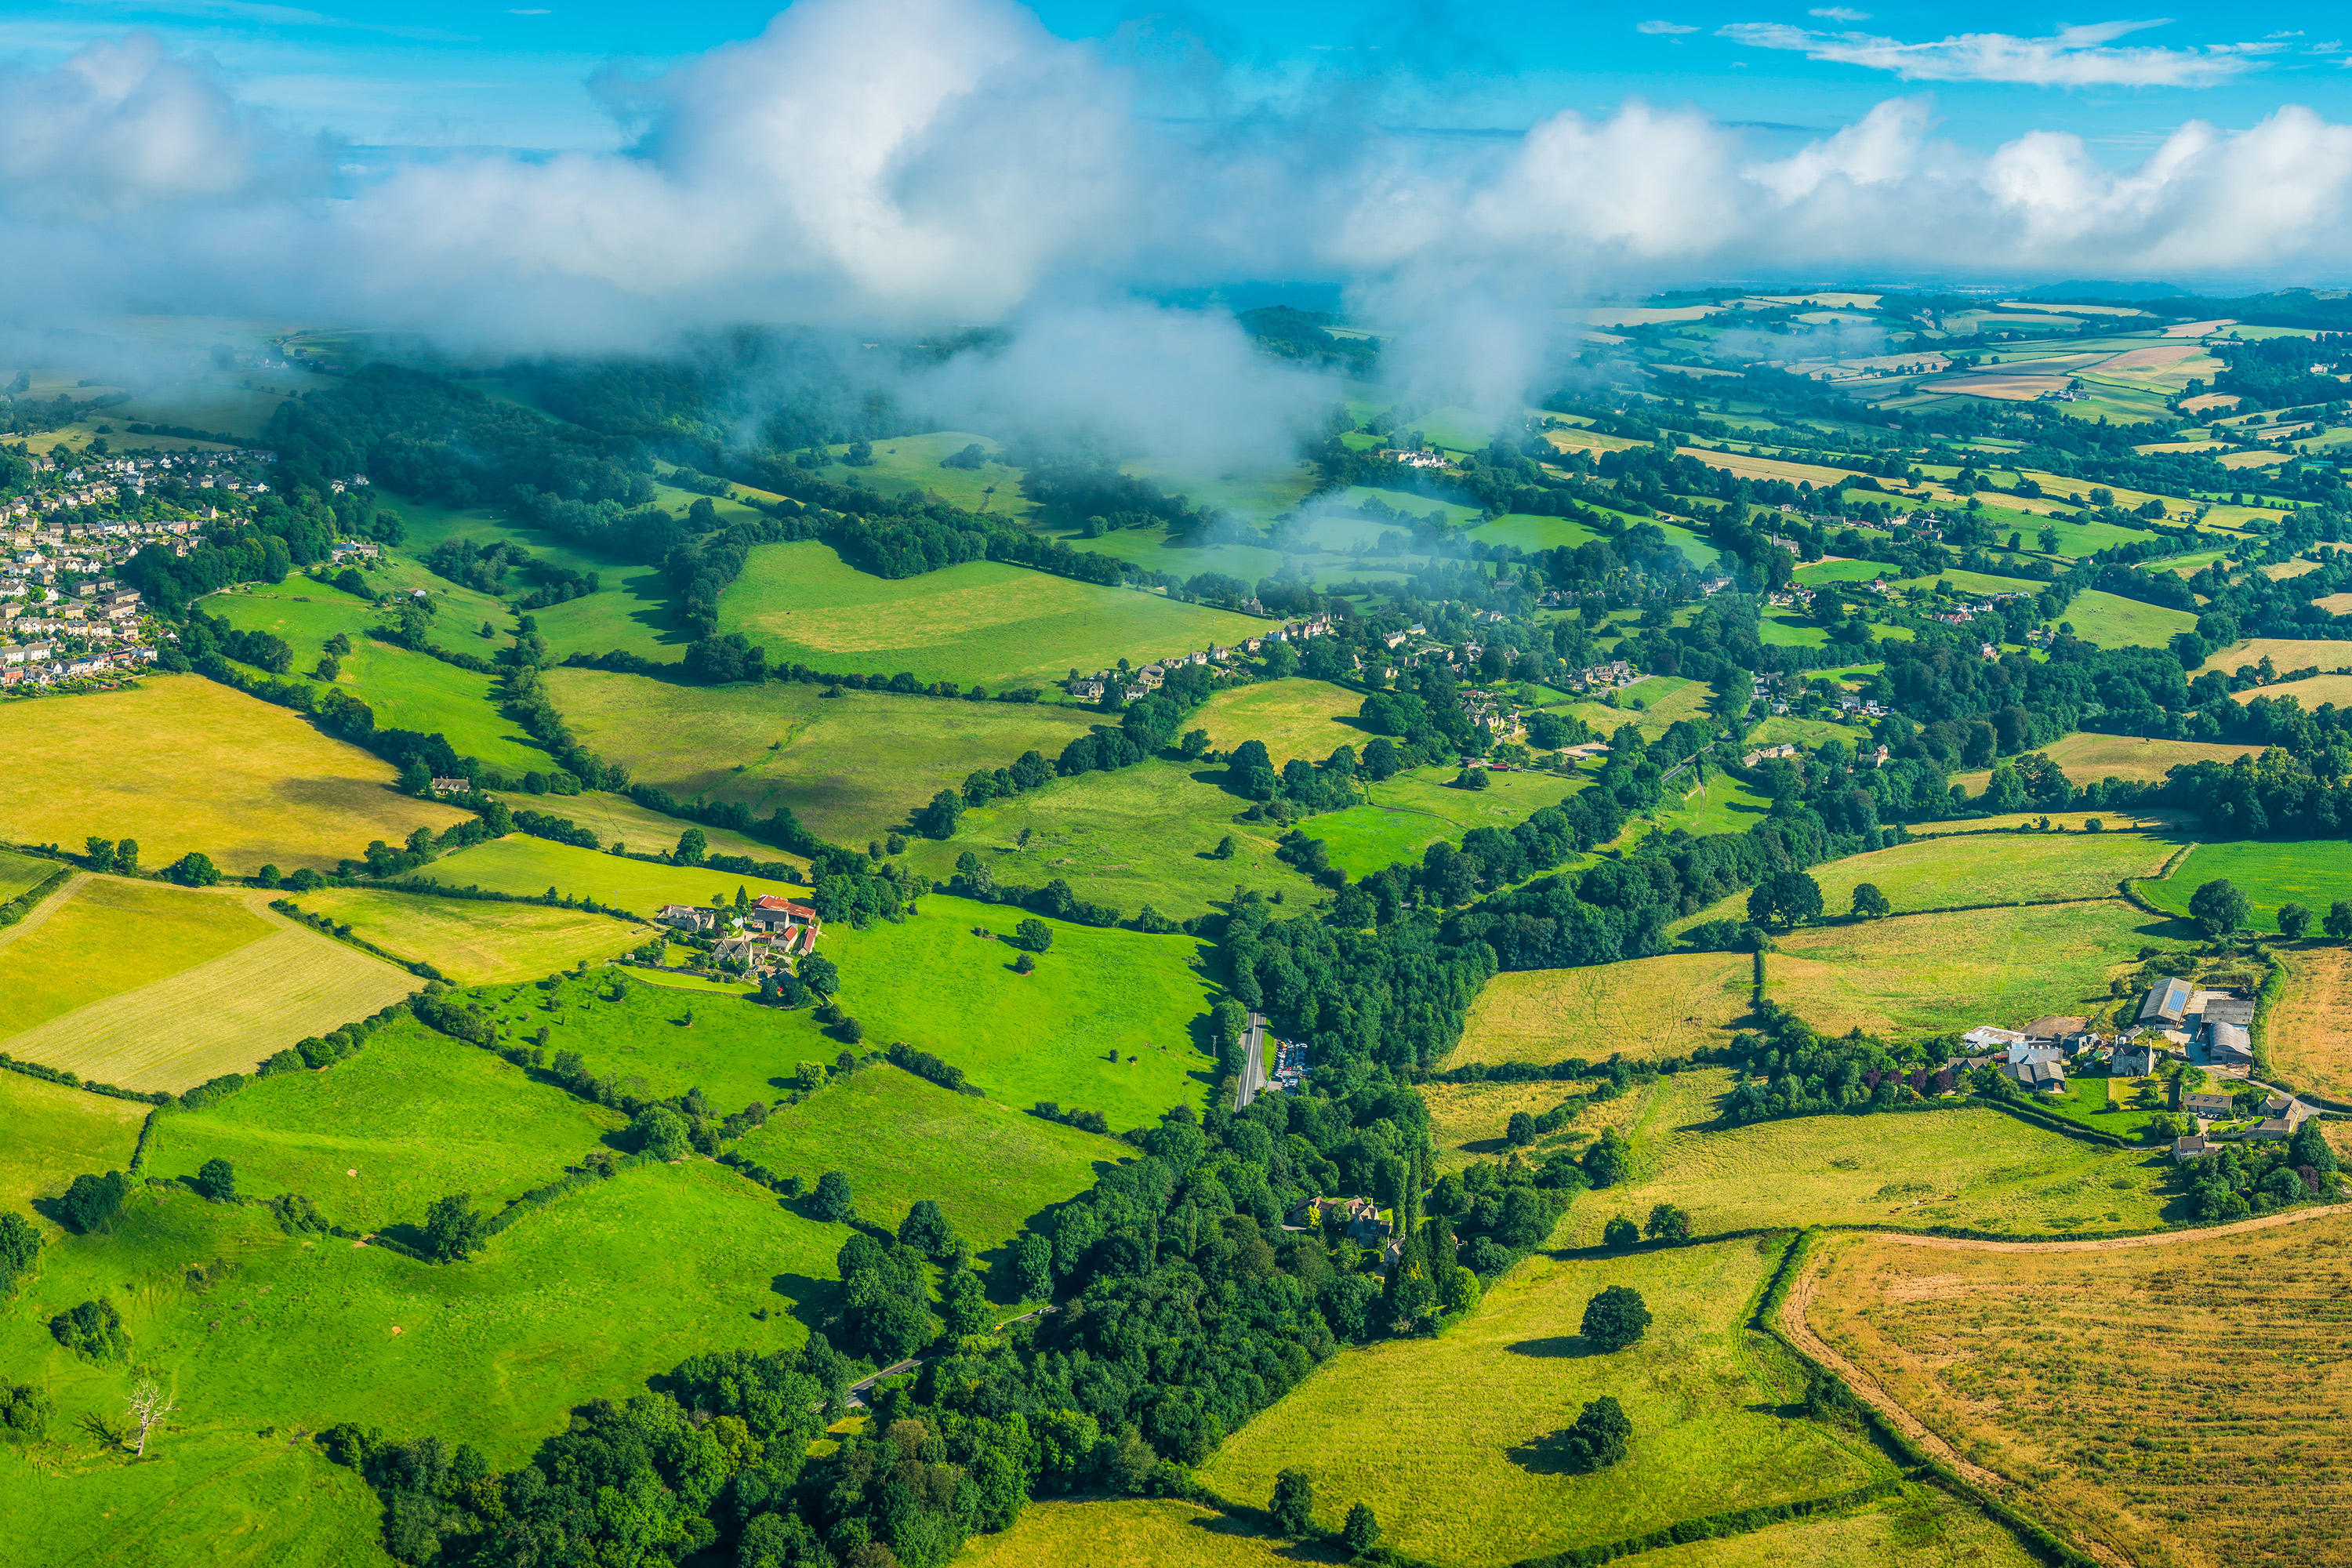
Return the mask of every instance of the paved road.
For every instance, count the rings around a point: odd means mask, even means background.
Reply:
[[[865,1408],[865,1402],[862,1395],[881,1381],[911,1371],[935,1357],[919,1357],[903,1361],[885,1368],[851,1385],[846,1392],[846,1402],[852,1408]],[[1049,1305],[1007,1321],[1005,1326],[1054,1312],[1057,1309]]]
[[[1267,1079],[1265,1059],[1265,1034],[1267,1019],[1253,1011],[1248,1016],[1248,1030],[1244,1043],[1244,1060],[1236,1090],[1235,1110],[1245,1109],[1267,1087]]]

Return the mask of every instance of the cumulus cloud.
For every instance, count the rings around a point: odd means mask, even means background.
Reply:
[[[1008,346],[953,365],[924,395],[957,411],[1013,400],[1210,465],[1277,442],[1334,389],[1319,378],[1262,364],[1219,313],[1137,307],[1136,291],[1270,277],[1342,283],[1360,315],[1395,336],[1385,358],[1418,395],[1499,411],[1555,370],[1566,308],[1595,296],[1729,271],[2089,276],[2338,269],[2352,243],[2352,128],[2290,106],[2242,131],[2192,121],[2133,168],[2103,164],[2073,135],[2033,131],[1985,152],[1940,138],[1927,98],[1892,98],[1845,127],[1771,156],[1703,110],[1629,101],[1610,114],[1559,113],[1515,137],[1440,138],[1386,132],[1375,82],[1255,96],[1198,50],[1172,68],[1054,36],[1012,0],[799,0],[761,32],[614,93],[641,133],[624,153],[452,157],[337,188],[304,142],[241,108],[217,69],[137,37],[97,45],[48,70],[0,70],[0,254],[9,257],[5,310],[26,320],[95,319],[132,306],[415,328],[501,350],[636,348],[691,329],[751,321],[829,323],[856,331],[1007,322]],[[2077,54],[2107,49],[2114,26],[2042,39]]]
[[[1810,9],[1808,15],[1815,18],[1849,23],[1856,23],[1871,19],[1871,14],[1842,6]]]
[[[1918,43],[1854,32],[1827,34],[1774,23],[1734,23],[1720,28],[1717,35],[1751,47],[1804,53],[1811,58],[1890,71],[1906,79],[1932,81],[1981,81],[2071,87],[2099,85],[2198,87],[2212,84],[2259,67],[2257,58],[2285,47],[2276,42],[2218,44],[2198,48],[2109,46],[2114,38],[2162,23],[2148,21],[2117,21],[2063,28],[2049,37],[2024,37],[1997,33],[1965,34]],[[1841,20],[1864,20],[1862,15],[1840,10],[1811,11],[1813,16]]]

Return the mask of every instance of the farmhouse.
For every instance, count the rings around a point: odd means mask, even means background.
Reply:
[[[2234,1102],[2231,1095],[2226,1092],[2195,1091],[2182,1096],[2182,1109],[2190,1114],[2210,1121],[2226,1120],[2234,1114]]]
[[[816,910],[808,906],[771,895],[762,895],[743,912],[745,925],[766,931],[778,931],[802,927],[821,930],[821,921]]]
[[[2211,1152],[2211,1145],[2201,1133],[2183,1135],[2176,1138],[2172,1145],[2171,1154],[2175,1162],[2184,1163],[2205,1156]]]
[[[2002,1071],[2023,1088],[2035,1092],[2053,1092],[2065,1089],[2066,1079],[2063,1067],[2054,1059],[2015,1062],[2003,1066]]]
[[[718,921],[718,910],[677,904],[661,906],[656,917],[662,923],[688,931],[710,931],[716,928]]]
[[[2114,1076],[2137,1078],[2148,1076],[2155,1071],[2158,1057],[2158,1049],[2152,1040],[2139,1040],[2118,1045],[2115,1049],[2110,1063],[2110,1071]]]

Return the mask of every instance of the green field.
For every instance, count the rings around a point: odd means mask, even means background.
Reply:
[[[2078,638],[2103,647],[2144,646],[2162,648],[2178,633],[2195,629],[2197,616],[2189,612],[2171,609],[2092,589],[2075,596],[2060,619],[2073,626]]]
[[[660,785],[683,800],[740,800],[760,815],[786,806],[819,836],[857,845],[898,825],[941,788],[958,788],[973,769],[1007,767],[1032,748],[1052,759],[1103,715],[1047,705],[972,702],[851,691],[829,699],[812,684],[782,683],[721,688],[681,688],[643,678],[582,669],[552,669],[545,677],[555,701],[589,749],[628,766],[636,781]]]
[[[244,629],[269,632],[284,639],[295,652],[290,677],[309,677],[331,637],[348,636],[352,652],[341,657],[335,688],[368,704],[380,727],[442,733],[458,753],[513,773],[551,768],[551,761],[517,725],[499,712],[493,679],[368,637],[366,628],[379,621],[368,604],[336,590],[295,580],[310,591],[307,596],[254,594],[217,595],[205,601],[202,608]],[[486,658],[505,643],[482,640],[475,632],[479,621],[462,622],[460,611],[446,610],[431,634],[438,644]],[[324,692],[327,682],[311,681],[313,691]]]
[[[0,904],[11,900],[43,882],[63,868],[58,862],[38,857],[20,855],[0,849]]]
[[[2124,879],[2154,874],[2178,848],[2176,840],[2126,831],[2002,834],[1952,832],[1815,866],[1810,873],[1822,890],[1825,917],[1841,917],[1851,910],[1854,888],[1865,882],[1877,886],[1898,915],[1985,905],[2112,898]],[[1676,923],[1675,931],[1706,921],[1745,920],[1748,895],[1742,891]]]
[[[296,896],[299,908],[350,926],[355,935],[406,960],[424,963],[461,985],[534,978],[579,963],[608,960],[645,942],[647,931],[606,916],[557,907],[422,896],[363,888],[328,888]]]
[[[800,884],[751,878],[694,867],[643,861],[518,833],[447,855],[417,873],[448,888],[476,887],[522,896],[539,896],[553,888],[560,896],[591,899],[651,921],[664,903],[706,904],[732,900],[739,887],[753,898],[767,895],[804,900],[809,889]]]
[[[619,844],[637,853],[667,853],[688,829],[699,827],[710,854],[738,856],[761,861],[788,863],[806,870],[806,858],[729,830],[696,824],[645,808],[625,795],[598,791],[569,795],[533,795],[517,791],[496,795],[515,810],[534,810],[564,818],[595,834],[602,848]]]
[[[12,841],[79,845],[90,835],[137,839],[145,866],[163,866],[193,850],[205,853],[227,873],[247,874],[266,863],[328,869],[377,838],[396,842],[419,825],[442,829],[469,815],[457,808],[396,794],[394,770],[372,753],[320,733],[299,716],[198,676],[147,676],[137,689],[0,705],[0,834]]]
[[[1796,583],[1808,586],[1829,583],[1867,583],[1883,574],[1892,579],[1898,574],[1895,569],[1877,561],[1850,558],[1818,562],[1798,566],[1791,574]]]
[[[404,1019],[375,1031],[355,1055],[326,1070],[276,1074],[204,1110],[166,1112],[151,1142],[147,1170],[154,1177],[194,1176],[207,1159],[225,1158],[235,1167],[240,1194],[266,1198],[283,1192],[306,1194],[331,1222],[365,1233],[397,1225],[420,1226],[431,1203],[449,1192],[467,1191],[488,1210],[574,1167],[627,1119],[530,1079],[522,1069],[488,1052]]]
[[[1888,1463],[1864,1441],[1815,1423],[1780,1419],[1785,1362],[1761,1358],[1745,1327],[1750,1305],[1784,1245],[1770,1238],[1591,1260],[1538,1254],[1494,1285],[1480,1309],[1441,1338],[1392,1341],[1343,1351],[1234,1437],[1201,1470],[1202,1480],[1223,1495],[1262,1503],[1282,1468],[1299,1467],[1312,1478],[1319,1522],[1335,1529],[1359,1500],[1374,1509],[1387,1543],[1419,1556],[1476,1568],[1622,1537],[1719,1510],[1840,1492],[1888,1473]],[[1557,1436],[1587,1401],[1604,1393],[1618,1398],[1634,1426],[1628,1459],[1596,1475],[1570,1474],[1557,1458]],[[1623,1283],[1640,1290],[1654,1321],[1642,1342],[1625,1352],[1593,1354],[1576,1331],[1583,1303],[1605,1286]]]
[[[2040,1129],[1995,1110],[1963,1108],[1903,1114],[1808,1116],[1728,1128],[1713,1125],[1732,1075],[1726,1069],[1693,1069],[1667,1079],[1634,1131],[1634,1175],[1620,1185],[1580,1194],[1564,1223],[1563,1239],[1579,1246],[1596,1245],[1608,1220],[1622,1214],[1640,1219],[1658,1202],[1682,1206],[1699,1235],[1751,1227],[1812,1225],[1949,1226],[2025,1237],[2154,1227],[2179,1216],[2164,1214],[2168,1162],[2159,1153],[2106,1148]]]
[[[1230,900],[1237,884],[1295,900],[1313,900],[1320,891],[1305,875],[1274,857],[1282,829],[1275,824],[1234,821],[1249,803],[1220,787],[1223,768],[1152,760],[1121,770],[1055,780],[1037,790],[968,811],[950,840],[911,840],[907,863],[937,880],[949,878],[960,855],[971,850],[987,863],[999,885],[1041,886],[1056,878],[1066,880],[1077,896],[1135,914],[1145,902],[1171,918],[1188,918]],[[1303,830],[1318,837],[1349,812],[1308,818]],[[1210,853],[1228,835],[1237,847],[1231,859],[1216,860]]]
[[[59,1195],[77,1174],[127,1167],[149,1106],[67,1088],[12,1071],[0,1071],[0,1210],[22,1212],[32,1198]]]
[[[1660,805],[1646,821],[1663,832],[1683,831],[1695,836],[1743,833],[1759,824],[1769,811],[1769,797],[1739,779],[1718,773],[1693,788],[1677,802]],[[1620,842],[1638,842],[1647,837],[1651,827],[1639,819],[1629,826]]]
[[[2258,930],[2274,930],[2277,910],[2288,902],[2301,902],[2318,918],[2338,899],[2352,899],[2352,844],[2343,840],[2274,841],[2245,840],[2196,845],[2166,879],[2145,879],[2134,884],[2139,895],[2156,907],[2186,918],[2191,895],[2203,883],[2221,879],[2231,881],[2252,904],[2252,923]]]
[[[1206,729],[1213,749],[1226,753],[1247,739],[1265,742],[1276,768],[1294,757],[1320,762],[1343,744],[1360,752],[1373,733],[1353,722],[1364,700],[1363,694],[1328,682],[1294,679],[1228,689],[1215,693],[1183,726]]]
[[[1030,1503],[1012,1530],[973,1538],[957,1563],[974,1568],[1066,1568],[1081,1563],[1108,1568],[1279,1568],[1282,1563],[1344,1563],[1344,1552],[1287,1545],[1203,1507],[1173,1500],[1125,1499],[1081,1501],[1048,1500]]]
[[[1418,862],[1429,845],[1442,839],[1459,840],[1471,827],[1490,826],[1508,829],[1546,806],[1559,805],[1590,781],[1580,775],[1534,772],[1489,773],[1490,787],[1480,792],[1453,786],[1456,767],[1414,769],[1367,786],[1368,803],[1318,816],[1300,824],[1306,833],[1325,841],[1331,863],[1359,879],[1400,862]]]
[[[1214,1063],[1206,1053],[1207,944],[1182,935],[1151,936],[1048,921],[1055,941],[1029,976],[1013,973],[1013,949],[972,934],[976,926],[1008,934],[1024,916],[1021,910],[933,894],[903,925],[877,924],[866,931],[827,932],[821,948],[837,963],[843,980],[842,1008],[864,1024],[869,1047],[900,1040],[954,1063],[992,1097],[1022,1110],[1041,1100],[1102,1112],[1116,1130],[1150,1121],[1177,1103],[1200,1103]]]
[[[139,1363],[180,1392],[182,1432],[273,1431],[282,1449],[296,1426],[313,1432],[341,1419],[479,1446],[495,1467],[512,1466],[564,1423],[565,1411],[593,1396],[626,1397],[650,1375],[713,1346],[785,1349],[805,1337],[793,1309],[823,1300],[845,1229],[804,1220],[727,1169],[700,1160],[636,1168],[533,1211],[460,1266],[433,1266],[333,1237],[286,1236],[265,1207],[216,1205],[180,1188],[145,1188],[105,1235],[62,1237],[45,1251],[40,1274],[0,1324],[0,1373],[48,1387],[66,1431],[94,1408],[119,1408],[129,1368],[78,1360],[50,1338],[46,1319],[67,1306],[106,1294],[121,1309]],[[150,1449],[161,1469],[187,1438],[173,1431]]]
[[[1232,644],[1265,631],[1266,621],[1128,590],[1108,588],[999,563],[977,562],[898,580],[872,576],[849,566],[826,544],[802,542],[759,546],[720,601],[721,630],[740,632],[768,649],[770,662],[793,661],[832,671],[889,675],[908,671],[922,680],[1001,688],[1058,682],[1074,668],[1089,672],[1127,658],[1138,665],[1215,644]]]
[[[916,1200],[936,1200],[958,1236],[983,1258],[1010,1239],[1032,1215],[1091,1186],[1102,1170],[1135,1154],[1130,1145],[1039,1119],[1001,1101],[956,1094],[884,1062],[867,1066],[779,1113],[732,1146],[735,1152],[781,1173],[800,1175],[809,1186],[827,1169],[847,1176],[861,1217],[895,1228]]]
[[[1767,961],[1769,995],[1826,1034],[1858,1028],[1895,1038],[1962,1031],[1983,1023],[2011,1027],[2042,1015],[2085,1015],[2108,999],[2108,981],[2143,945],[2178,933],[2120,900],[1896,917],[1851,925],[1805,928],[1782,935]]]
[[[840,461],[851,449],[847,443],[821,447],[832,463],[819,476],[832,483],[858,485],[887,496],[929,493],[965,510],[1011,515],[1026,511],[1028,504],[1019,486],[1023,471],[995,460],[1002,444],[992,437],[963,431],[938,431],[878,440],[870,444],[872,463],[855,468]],[[941,467],[941,459],[957,454],[976,442],[989,456],[980,468],[970,469]]]
[[[1576,968],[1507,972],[1491,979],[1474,1004],[1460,1041],[1444,1060],[1447,1067],[1472,1061],[1549,1063],[1575,1057],[1598,1062],[1621,1054],[1633,1060],[1683,1055],[1727,1041],[1730,1026],[1751,1008],[1752,958],[1747,953],[1674,953]]]

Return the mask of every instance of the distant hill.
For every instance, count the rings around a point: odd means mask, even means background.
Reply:
[[[2017,299],[2034,301],[2124,303],[2157,299],[2179,299],[2187,297],[2189,291],[2167,283],[2072,280],[2042,285],[2016,294]]]

